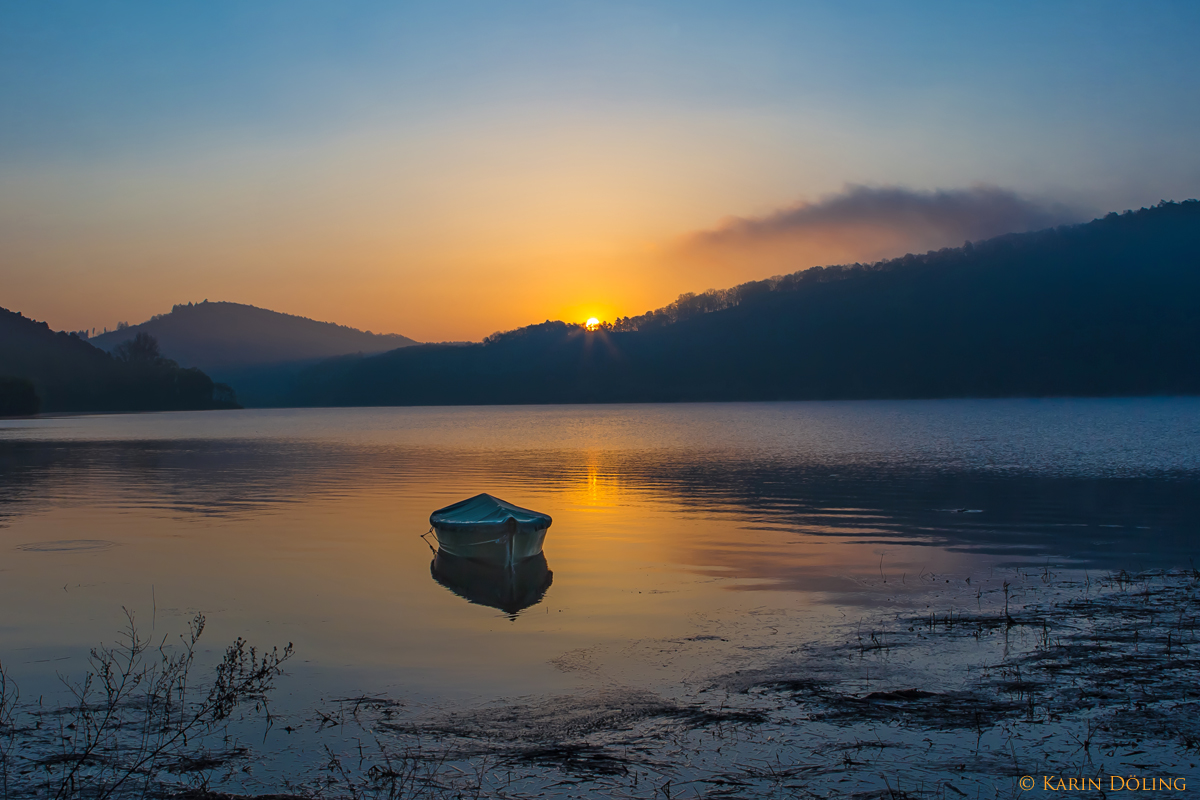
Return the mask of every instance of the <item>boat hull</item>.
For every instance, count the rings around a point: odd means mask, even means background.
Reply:
[[[444,530],[433,526],[440,550],[453,556],[501,566],[511,566],[542,554],[547,527],[531,531],[507,531],[498,535],[492,532]]]

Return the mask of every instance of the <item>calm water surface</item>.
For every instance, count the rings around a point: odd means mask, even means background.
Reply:
[[[1019,564],[1101,570],[1189,565],[1200,526],[1200,399],[965,401],[239,411],[0,420],[0,658],[29,695],[53,689],[54,674],[80,672],[88,648],[114,638],[129,608],[145,633],[176,635],[196,611],[208,616],[205,641],[215,652],[239,634],[260,645],[296,643],[298,655],[285,688],[294,703],[367,691],[431,698],[486,698],[569,691],[592,683],[656,685],[707,667],[706,658],[735,664],[771,626],[754,622],[778,614],[809,621],[816,637],[825,624],[883,606],[917,604],[930,585],[994,576]],[[541,583],[509,611],[483,604],[496,589],[485,585],[471,598],[471,574],[434,580],[425,534],[431,510],[484,491],[553,515]],[[691,664],[657,664],[652,643],[708,639],[730,643]]]

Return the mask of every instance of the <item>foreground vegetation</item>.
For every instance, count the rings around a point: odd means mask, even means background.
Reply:
[[[198,643],[205,627],[205,617],[197,615],[177,644],[169,645],[165,639],[156,645],[139,634],[130,614],[120,643],[92,650],[87,673],[75,682],[64,678],[69,698],[61,707],[21,702],[19,689],[0,666],[0,792],[4,798],[76,798],[143,797],[208,783],[215,769],[235,760],[247,751],[222,730],[247,705],[269,718],[266,699],[293,647],[260,654],[240,638],[228,647],[207,684],[198,685],[195,671]]]
[[[1187,782],[1200,762],[1200,573],[1193,571],[1064,579],[1047,568],[952,584],[945,576],[919,575],[931,608],[885,613],[849,622],[821,638],[782,612],[745,621],[776,633],[766,645],[717,633],[641,644],[655,664],[674,659],[708,665],[708,672],[656,693],[608,683],[576,696],[449,708],[426,708],[382,696],[345,697],[319,709],[275,718],[275,731],[286,730],[288,767],[256,778],[249,765],[284,757],[229,739],[227,722],[236,708],[261,708],[291,649],[261,657],[240,642],[229,648],[212,684],[197,692],[187,681],[202,618],[174,655],[146,647],[131,629],[122,648],[94,653],[92,670],[62,709],[17,703],[5,684],[0,755],[6,796],[79,797],[186,794],[194,798],[229,797],[220,791],[312,797],[388,798],[677,797],[1019,797],[1024,776],[1085,783],[1160,777]],[[594,654],[564,654],[559,668],[589,671]]]

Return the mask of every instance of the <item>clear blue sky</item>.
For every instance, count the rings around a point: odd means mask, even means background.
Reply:
[[[470,338],[550,316],[639,313],[682,292],[759,277],[755,265],[681,264],[670,243],[732,215],[761,215],[840,192],[846,183],[934,190],[991,184],[1039,201],[1096,212],[1200,195],[1200,2],[908,3],[690,2],[207,2],[0,2],[0,264],[8,306],[66,328],[139,320],[188,300],[229,299],[427,339]]]

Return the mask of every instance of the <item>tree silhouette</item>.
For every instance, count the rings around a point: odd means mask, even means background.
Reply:
[[[113,351],[113,356],[120,361],[137,364],[158,364],[163,361],[156,338],[148,333],[139,331],[134,338],[118,345]]]
[[[9,377],[0,377],[0,416],[24,416],[36,414],[40,408],[40,400],[36,394],[34,385],[29,379]]]

